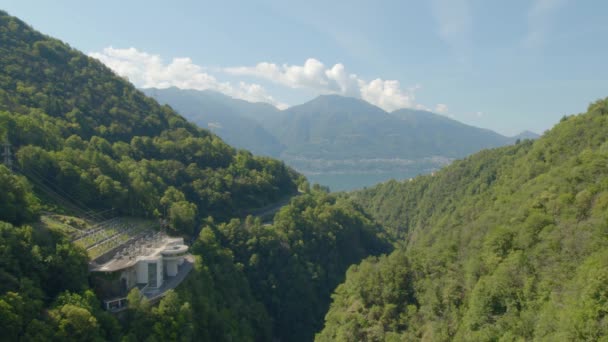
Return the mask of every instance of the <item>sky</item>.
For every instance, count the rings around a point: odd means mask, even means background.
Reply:
[[[514,135],[524,130],[541,133],[554,125],[562,116],[584,112],[590,102],[608,96],[608,45],[605,40],[608,35],[608,0],[524,0],[334,1],[229,1],[123,1],[55,1],[1,0],[0,8],[25,21],[39,31],[57,38],[101,61],[139,87],[170,87],[215,90],[237,98],[271,103],[280,108],[301,104],[319,95],[332,93],[361,98],[388,111],[403,108],[419,108],[433,111],[472,125],[491,129],[506,135]]]

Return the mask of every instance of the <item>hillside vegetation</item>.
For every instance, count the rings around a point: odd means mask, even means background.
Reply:
[[[537,340],[541,341],[604,340],[608,337],[608,167],[608,98],[589,105],[588,113],[563,118],[561,122],[537,141],[525,141],[516,145],[482,152],[456,162],[432,176],[419,177],[409,182],[388,182],[371,189],[355,193],[352,197],[394,236],[404,239],[403,246],[388,257],[373,258],[349,269],[345,282],[337,288],[322,332],[316,336],[318,340],[345,340],[506,341]]]
[[[433,174],[402,182],[392,181],[353,194],[329,194],[320,186],[309,187],[302,177],[281,162],[230,147],[211,132],[193,126],[167,106],[161,106],[95,60],[50,37],[44,36],[14,17],[0,11],[0,138],[8,140],[16,154],[14,172],[0,164],[0,341],[131,341],[208,340],[212,341],[327,340],[521,341],[606,340],[608,331],[608,98],[592,104],[586,114],[568,117],[537,141],[526,140],[511,146],[480,152]],[[129,306],[120,319],[103,311],[89,281],[86,251],[69,241],[69,234],[39,221],[40,214],[88,215],[89,210],[150,219],[166,217],[173,231],[190,241],[196,264],[188,279],[154,306],[141,298],[135,288],[129,295]],[[303,192],[281,208],[269,225],[243,214],[293,196],[298,186]],[[346,118],[363,118],[345,104]]]
[[[8,139],[16,156],[14,173],[0,164],[0,341],[158,341],[181,340],[237,341],[310,340],[321,327],[333,288],[343,281],[347,267],[370,255],[389,252],[392,248],[380,227],[351,202],[326,193],[321,187],[309,188],[303,178],[281,162],[230,147],[212,133],[193,126],[167,106],[160,106],[101,64],[57,40],[44,36],[14,17],[0,11],[0,139]],[[88,277],[88,258],[83,248],[91,243],[70,244],[70,228],[48,219],[83,215],[71,221],[84,224],[90,210],[114,215],[168,219],[172,232],[191,241],[196,264],[188,279],[153,307],[134,289],[128,296],[129,306],[120,319],[102,310]],[[278,212],[272,225],[253,218],[239,219],[245,213],[281,201],[295,193],[298,183],[304,191]]]
[[[162,107],[97,61],[56,40],[40,34],[18,20],[3,13],[0,17],[0,118],[3,130],[0,134],[8,140],[16,151],[17,167],[33,179],[50,187],[65,197],[75,199],[84,207],[99,210],[115,208],[118,213],[144,216],[167,215],[186,233],[194,229],[197,215],[227,219],[247,210],[262,207],[295,192],[298,175],[276,160],[254,156],[245,151],[238,151],[223,142],[216,136],[191,124],[168,107]]]
[[[329,186],[333,190],[348,190],[364,188],[392,178],[403,179],[432,172],[448,164],[456,158],[461,158],[485,148],[491,148],[514,143],[518,138],[527,137],[534,138],[534,134],[529,132],[520,136],[509,138],[489,130],[467,125],[442,115],[423,110],[401,109],[389,113],[363,100],[336,95],[322,95],[303,104],[280,110],[266,103],[252,103],[207,90],[178,89],[173,87],[165,89],[145,89],[146,94],[152,96],[162,103],[168,104],[194,123],[207,127],[234,146],[246,148],[253,152],[280,158],[313,181]]]
[[[382,233],[381,228],[363,214],[351,202],[317,190],[294,199],[277,213],[273,225],[265,225],[251,217],[243,221],[236,219],[220,225],[210,221],[204,225],[195,248],[209,264],[220,258],[229,258],[247,279],[254,297],[262,303],[273,324],[269,328],[278,339],[289,341],[310,341],[322,326],[323,318],[329,307],[331,293],[337,285],[344,281],[345,272],[350,265],[358,263],[366,256],[389,252],[392,248]],[[222,268],[217,268],[218,277],[224,277]],[[217,255],[218,247],[222,252]]]

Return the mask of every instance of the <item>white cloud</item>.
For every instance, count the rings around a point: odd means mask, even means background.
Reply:
[[[344,65],[340,63],[338,63],[331,68],[326,70],[325,73],[326,77],[337,85],[338,92],[347,96],[359,96],[359,89],[360,85],[358,77],[354,74],[350,74],[346,73]]]
[[[229,82],[220,82],[213,76],[205,72],[204,68],[196,64],[189,58],[175,58],[168,64],[163,61],[159,55],[153,55],[138,50],[132,47],[127,49],[116,49],[112,47],[107,47],[101,52],[93,52],[88,55],[98,59],[121,76],[126,77],[137,87],[146,88],[154,87],[159,88],[167,88],[173,86],[184,89],[211,90],[217,91],[236,98],[254,102],[265,102],[270,103],[280,108],[286,108],[285,104],[281,103],[268,94],[261,85],[242,82],[234,85]]]
[[[367,81],[354,74],[347,71],[345,65],[338,63],[328,68],[320,61],[311,57],[301,65],[279,65],[274,63],[262,62],[255,65],[213,69],[208,69],[196,64],[189,58],[173,58],[168,64],[158,55],[150,54],[133,48],[119,49],[108,47],[99,52],[88,53],[90,56],[98,59],[120,75],[126,77],[139,88],[167,88],[173,86],[184,89],[214,90],[236,98],[254,102],[268,102],[282,109],[288,108],[287,104],[281,103],[267,93],[266,89],[259,84],[240,81],[238,83],[222,82],[209,73],[225,73],[236,76],[247,76],[269,81],[294,89],[309,89],[321,94],[339,94],[363,99],[388,111],[404,108],[429,109],[425,106],[415,103],[415,91],[421,87],[417,85],[410,88],[403,88],[398,80],[386,80],[379,78]]]
[[[344,65],[340,63],[336,64],[329,68],[317,59],[308,58],[303,65],[279,65],[267,62],[261,62],[254,66],[244,66],[224,68],[223,71],[232,75],[257,77],[267,80],[292,88],[305,88],[314,90],[320,93],[332,93],[361,98],[388,111],[403,108],[416,108],[414,92],[418,87],[407,89],[402,88],[398,80],[385,80],[378,78],[371,81],[366,81],[352,73],[348,73]]]
[[[399,81],[393,80],[388,80],[376,79],[366,84],[364,81],[360,81],[360,86],[361,98],[386,110],[391,111],[402,108],[413,108],[414,96],[406,91],[403,91],[400,87]]]
[[[324,65],[319,61],[313,58],[308,58],[302,66],[286,66],[288,65],[279,66],[273,63],[262,62],[253,67],[248,67],[244,66],[238,67],[224,68],[223,70],[230,74],[244,76],[252,76],[273,81],[292,88],[296,88],[309,87],[314,88],[319,85],[327,86],[327,81],[324,75]]]
[[[445,104],[437,104],[435,107],[435,112],[442,114],[447,114],[449,110],[448,111],[448,106]]]
[[[475,115],[479,118],[483,117],[484,115],[484,113],[480,111],[476,112]]]
[[[426,106],[425,106],[421,104],[416,104],[414,108],[420,110],[431,111],[431,109]]]

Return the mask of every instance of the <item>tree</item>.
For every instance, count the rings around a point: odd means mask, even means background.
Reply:
[[[169,211],[169,219],[170,223],[174,230],[183,233],[188,234],[192,234],[194,230],[196,222],[197,210],[196,206],[192,203],[185,201],[179,201],[171,204]]]
[[[97,320],[88,310],[71,304],[66,304],[50,311],[49,316],[55,327],[55,338],[66,341],[101,341],[102,337]]]
[[[4,165],[0,165],[0,220],[19,225],[26,222],[32,221],[36,216],[38,208],[38,200],[31,191],[31,187],[25,178],[11,173]]]

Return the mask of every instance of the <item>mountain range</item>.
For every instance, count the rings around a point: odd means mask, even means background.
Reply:
[[[304,178],[280,161],[233,148],[216,135],[187,121],[167,106],[162,106],[96,60],[62,42],[35,31],[32,27],[0,10],[0,141],[6,144],[0,172],[0,341],[310,341],[320,329],[333,289],[342,281],[346,269],[369,255],[389,252],[392,246],[377,226],[345,198],[326,193],[321,188],[308,186]],[[183,282],[173,277],[171,285],[157,290],[153,302],[142,295],[143,287],[122,282],[121,271],[90,275],[88,262],[99,256],[98,251],[136,245],[133,240],[161,229],[157,222],[161,217],[166,235],[183,237],[196,261]],[[103,300],[110,296],[129,303],[118,316],[104,310]],[[270,209],[285,205],[276,221],[262,223],[261,217],[245,216],[248,212],[271,217]],[[120,226],[126,216],[143,224]],[[137,258],[149,253],[150,239]]]
[[[388,256],[368,259],[347,271],[346,281],[335,289],[331,306],[326,316],[323,331],[315,336],[317,341],[606,341],[607,334],[608,291],[606,286],[608,278],[608,168],[608,97],[590,104],[586,113],[566,117],[536,140],[525,140],[513,145],[480,152],[455,162],[432,175],[417,177],[409,181],[389,181],[371,188],[350,193],[350,197],[402,244]]]
[[[608,98],[597,100],[583,114],[567,116],[534,142],[522,135],[510,146],[484,150],[452,163],[438,172],[402,181],[390,181],[346,194],[328,194],[323,187],[313,186],[280,161],[232,148],[211,132],[191,124],[168,106],[161,106],[99,62],[0,10],[0,137],[6,144],[0,175],[0,340],[13,341],[470,341],[607,341],[608,327]],[[114,219],[100,223],[106,215],[129,216],[152,224],[158,218],[167,218],[165,233],[184,237],[196,261],[186,279],[157,302],[148,301],[135,283],[124,299],[128,304],[119,315],[102,310],[103,290],[123,278],[114,272],[91,278],[88,265],[92,252],[72,237],[82,233],[120,244]],[[367,115],[359,111],[360,101],[324,96],[313,103],[330,117],[346,118],[356,127]],[[444,118],[411,111],[387,114],[418,124]],[[270,222],[243,214],[281,204],[292,196]],[[323,136],[314,122],[294,138],[306,141]],[[264,112],[281,124],[292,111]],[[339,109],[326,104],[334,101],[344,104]]]
[[[404,109],[388,112],[363,100],[336,95],[322,95],[303,104],[280,110],[266,103],[254,103],[236,99],[213,91],[184,90],[173,87],[165,89],[150,88],[142,90],[160,102],[168,104],[188,119],[202,127],[210,129],[235,147],[247,149],[255,153],[279,158],[309,177],[312,181],[324,184],[335,190],[349,190],[374,184],[392,178],[409,178],[422,173],[428,173],[448,164],[455,159],[464,157],[480,150],[512,144],[519,139],[533,139],[539,136],[531,132],[526,132],[514,137],[507,137],[490,130],[467,125],[442,115],[422,110]]]
[[[277,138],[266,130],[256,118],[275,117],[280,111],[268,103],[254,103],[232,98],[217,92],[173,88],[157,89],[153,88],[143,89],[145,94],[154,98],[161,103],[168,104],[187,118],[201,127],[209,129],[217,134],[230,144],[236,147],[246,149],[255,154],[278,157],[285,148]]]

